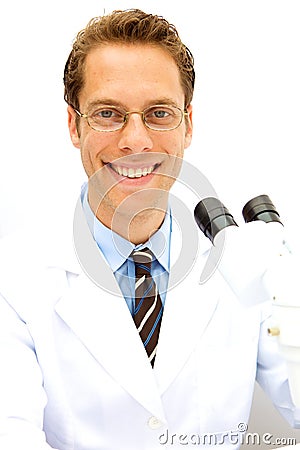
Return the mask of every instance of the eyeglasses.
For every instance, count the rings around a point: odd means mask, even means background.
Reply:
[[[126,111],[111,105],[99,105],[99,106],[86,114],[83,114],[75,108],[72,109],[81,117],[86,119],[89,126],[94,130],[100,132],[112,132],[122,129],[126,124],[130,114],[139,114],[141,117],[146,127],[155,131],[169,131],[178,128],[182,122],[184,116],[188,116],[188,113],[175,106],[167,105],[154,105],[147,108],[143,111]]]

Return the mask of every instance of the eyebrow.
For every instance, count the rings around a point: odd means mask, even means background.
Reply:
[[[119,107],[124,109],[124,105],[122,103],[112,99],[108,98],[102,98],[104,99],[100,99],[89,101],[87,104],[87,109],[92,109],[100,105],[109,105]]]
[[[120,108],[124,110],[124,111],[128,111],[128,108],[122,103],[111,98],[102,98],[100,99],[92,100],[87,103],[87,109],[90,110],[95,108],[101,105],[115,106]],[[148,102],[144,108],[144,109],[153,105],[168,105],[178,107],[180,108],[176,102],[172,99],[168,97],[160,97]]]

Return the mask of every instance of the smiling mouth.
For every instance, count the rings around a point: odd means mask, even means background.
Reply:
[[[144,177],[152,173],[161,164],[156,164],[146,167],[141,168],[126,167],[119,165],[114,165],[110,163],[109,162],[109,167],[115,172],[121,176],[133,179],[135,178],[139,178]]]

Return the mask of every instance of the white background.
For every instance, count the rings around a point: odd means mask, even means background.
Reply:
[[[285,224],[291,246],[297,254],[300,248],[300,234],[298,228],[300,221],[299,191],[300,115],[300,0],[211,0],[168,2],[153,0],[67,0],[50,2],[11,0],[2,7],[0,18],[1,40],[1,95],[0,112],[1,116],[0,171],[0,236],[32,223],[50,218],[54,209],[59,207],[62,218],[67,210],[72,209],[84,178],[78,151],[71,146],[67,130],[66,107],[63,98],[63,68],[75,35],[91,17],[116,9],[135,7],[164,16],[176,25],[182,38],[194,55],[197,75],[194,102],[194,137],[192,145],[186,152],[186,158],[204,172],[217,191],[220,198],[240,221],[242,205],[253,196],[264,193],[269,194],[278,209]]]
[[[183,40],[194,53],[197,77],[194,104],[194,118],[195,128],[193,144],[186,152],[186,158],[204,172],[216,189],[220,198],[240,221],[241,207],[254,195],[268,193],[281,214],[294,249],[299,250],[298,226],[300,222],[298,162],[300,143],[300,0],[206,0],[181,2],[110,0],[69,0],[50,2],[12,0],[3,7],[0,15],[1,43],[1,91],[0,206],[0,235],[11,231],[24,223],[28,224],[46,210],[57,202],[63,212],[70,203],[70,194],[77,198],[80,185],[84,178],[78,151],[71,146],[66,125],[66,107],[63,97],[63,68],[75,35],[91,17],[116,9],[136,7],[163,15],[176,25]]]

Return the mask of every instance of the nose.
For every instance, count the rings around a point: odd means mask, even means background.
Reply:
[[[142,113],[133,111],[128,114],[126,123],[120,133],[119,149],[125,152],[138,153],[147,151],[151,151],[153,147],[153,142],[149,132],[150,131],[145,125],[142,118]]]

